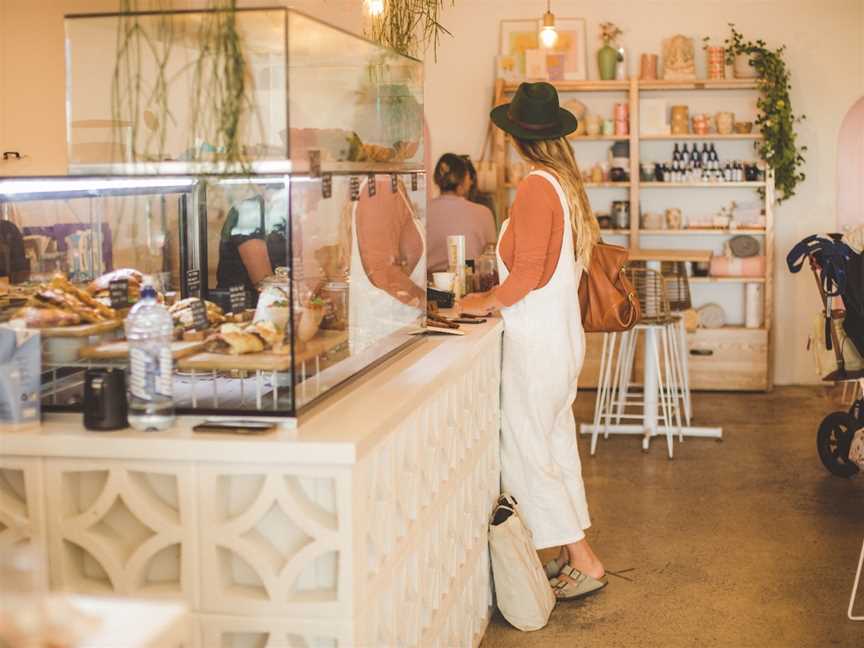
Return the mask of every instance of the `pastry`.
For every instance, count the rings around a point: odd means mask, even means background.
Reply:
[[[128,268],[121,268],[102,275],[90,283],[87,287],[87,292],[94,296],[98,293],[108,290],[111,282],[117,280],[128,279],[130,287],[130,296],[134,285],[139,291],[144,279],[144,275],[140,272],[134,269]]]
[[[81,320],[80,316],[75,313],[57,308],[40,308],[32,306],[27,306],[18,310],[14,317],[23,319],[27,327],[32,328],[60,327],[80,324]]]
[[[241,327],[235,324],[223,324],[219,333],[211,337],[208,343],[208,347],[212,350],[221,350],[226,348],[232,355],[237,355],[260,352],[264,350],[265,346],[264,342],[261,337],[252,333],[246,331]]]

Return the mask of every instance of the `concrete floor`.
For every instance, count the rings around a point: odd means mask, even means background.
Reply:
[[[612,576],[606,590],[584,601],[558,604],[546,629],[528,634],[514,629],[496,612],[482,644],[483,648],[574,647],[670,648],[674,647],[855,648],[864,646],[864,623],[847,621],[846,610],[864,531],[864,474],[850,480],[833,477],[820,465],[815,446],[816,429],[823,415],[840,407],[819,388],[778,388],[771,394],[737,394],[695,395],[696,425],[724,425],[725,441],[689,439],[675,446],[675,460],[666,460],[665,439],[655,438],[649,454],[641,453],[639,437],[614,437],[600,443],[596,458],[588,456],[587,436],[579,440],[593,526],[587,538],[610,572],[632,568],[629,582]],[[584,392],[577,401],[577,420],[589,421],[595,392]],[[864,615],[864,591],[856,610]]]

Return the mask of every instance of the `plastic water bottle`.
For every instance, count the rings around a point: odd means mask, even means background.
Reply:
[[[173,374],[171,344],[173,336],[173,320],[167,309],[157,301],[155,288],[146,284],[141,290],[140,299],[130,312],[125,325],[129,348],[130,372],[128,408],[128,419],[131,426],[138,430],[164,430],[171,426],[174,421]]]

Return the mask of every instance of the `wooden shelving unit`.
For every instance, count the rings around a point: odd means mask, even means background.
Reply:
[[[739,134],[735,133],[731,134],[722,134],[714,133],[705,135],[687,134],[680,135],[654,134],[644,134],[640,135],[640,140],[645,141],[716,141],[739,140],[750,140],[757,141],[762,139],[761,134],[757,133]],[[619,137],[613,139],[628,139]],[[583,138],[579,137],[575,141]]]
[[[698,353],[691,358],[691,385],[696,389],[715,389],[768,390],[773,386],[771,341],[773,336],[774,264],[773,173],[769,170],[766,182],[706,183],[680,183],[634,182],[585,184],[588,189],[626,189],[631,207],[630,230],[603,230],[605,237],[625,237],[633,258],[663,258],[667,260],[684,260],[700,258],[706,251],[672,249],[661,251],[653,248],[675,248],[673,241],[681,242],[682,237],[713,237],[722,239],[744,234],[759,237],[763,242],[767,273],[765,277],[691,277],[694,294],[710,285],[740,286],[742,301],[746,285],[756,283],[763,286],[763,326],[755,330],[733,325],[713,330],[700,329],[689,336],[690,349],[711,350],[711,354]],[[672,191],[681,189],[716,189],[762,191],[766,225],[765,230],[715,230],[711,229],[675,230],[640,230],[638,209],[641,191]],[[630,132],[628,136],[604,135],[572,138],[571,143],[628,141],[630,145],[630,178],[639,179],[641,142],[686,141],[760,141],[760,133],[720,135],[640,135],[639,130],[639,101],[642,93],[755,92],[760,87],[757,79],[742,79],[679,81],[642,81],[631,79],[624,81],[587,81],[553,82],[560,94],[620,93],[629,103]],[[502,131],[495,128],[492,155],[497,164],[499,178],[496,202],[499,206],[499,218],[503,218],[512,198],[511,186],[505,185],[505,171],[509,155],[509,142]],[[579,384],[595,385],[601,336],[589,335],[589,346],[585,370]],[[507,102],[519,84],[499,80],[495,86],[495,105]],[[730,370],[720,377],[716,368],[718,359]]]
[[[640,182],[639,187],[649,189],[667,189],[690,188],[729,189],[740,188],[757,188],[766,186],[766,182],[668,182]]]
[[[653,236],[712,236],[731,237],[737,235],[763,236],[767,233],[762,229],[741,229],[737,230],[719,229],[707,229],[692,228],[690,229],[681,229],[651,230],[641,229],[640,233],[642,237]]]

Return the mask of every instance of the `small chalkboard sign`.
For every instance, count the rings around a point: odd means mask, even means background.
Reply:
[[[200,270],[196,269],[190,269],[186,271],[187,290],[189,296],[193,296],[200,295],[201,283],[201,277]]]
[[[310,150],[309,155],[310,175],[313,177],[320,177],[321,173],[321,154],[320,150]]]
[[[375,174],[368,174],[367,179],[367,183],[368,193],[369,197],[373,197],[377,194],[376,178]]]
[[[246,307],[246,291],[244,285],[229,286],[229,299],[231,311],[232,313],[237,314],[241,313]]]
[[[352,202],[359,200],[360,184],[359,177],[355,176],[351,176],[350,181],[350,198]]]
[[[190,308],[192,315],[192,328],[199,331],[202,331],[207,329],[209,325],[206,307],[203,300],[197,299],[190,304]]]
[[[393,172],[390,177],[390,185],[392,193],[397,193],[398,189],[399,175]]]
[[[417,173],[412,173],[411,176],[411,190],[413,191],[417,191],[419,186],[419,174]]]
[[[120,279],[109,281],[109,293],[111,308],[116,309],[122,309],[129,306],[129,282],[128,278]]]
[[[322,197],[325,199],[329,199],[332,195],[332,173],[324,173],[322,177]]]

